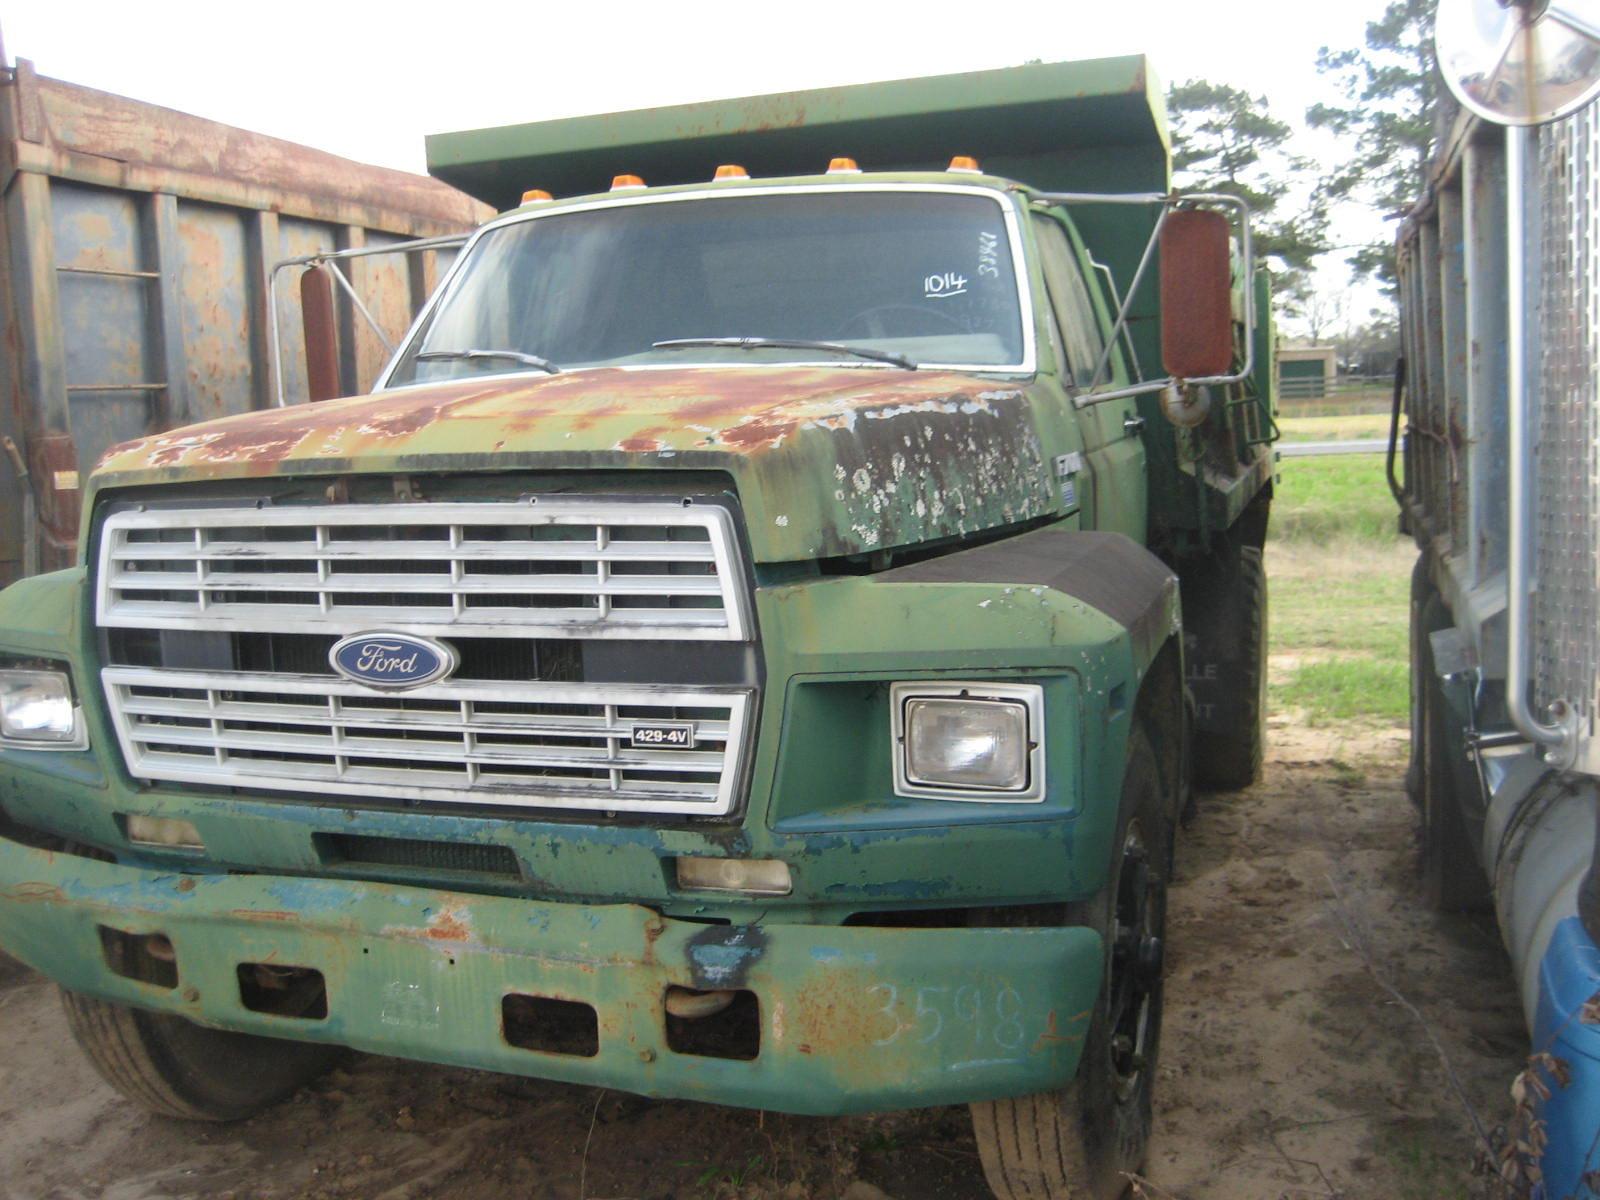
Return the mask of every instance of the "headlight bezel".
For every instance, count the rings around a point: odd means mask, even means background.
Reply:
[[[34,735],[20,734],[9,728],[4,716],[3,701],[0,701],[0,749],[10,750],[58,752],[69,751],[86,751],[89,747],[86,719],[69,670],[66,664],[49,661],[35,664],[0,666],[0,693],[13,686],[43,680],[55,685],[61,698],[69,705],[71,728],[60,734]]]
[[[967,681],[904,681],[891,684],[892,735],[891,744],[895,793],[904,798],[933,799],[972,803],[1041,804],[1046,798],[1046,757],[1044,711],[1044,688],[1040,685],[971,680]],[[1024,785],[1014,788],[949,783],[919,777],[911,768],[913,730],[908,715],[909,705],[920,700],[964,702],[975,705],[1001,707],[1018,712],[1023,721],[1027,770]]]

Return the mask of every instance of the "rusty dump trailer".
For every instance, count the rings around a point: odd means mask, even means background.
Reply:
[[[80,512],[79,483],[107,447],[134,437],[279,403],[280,389],[268,300],[270,272],[277,261],[329,251],[466,232],[491,210],[436,180],[366,165],[174,111],[36,75],[31,63],[21,59],[0,76],[0,316],[4,332],[0,385],[0,584],[72,562]],[[397,340],[429,293],[449,251],[348,260],[342,264],[381,329]],[[338,365],[343,392],[366,390],[388,357],[388,348],[340,295]],[[283,400],[307,400],[298,291],[285,286],[278,297]]]

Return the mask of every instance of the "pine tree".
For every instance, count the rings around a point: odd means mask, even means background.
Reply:
[[[1292,312],[1311,295],[1309,273],[1317,256],[1328,249],[1326,234],[1327,211],[1323,196],[1311,184],[1311,163],[1288,149],[1294,130],[1270,114],[1266,98],[1226,85],[1194,80],[1171,87],[1167,99],[1176,181],[1183,190],[1225,193],[1242,199],[1251,210],[1257,257],[1270,263],[1278,278],[1276,290]],[[1285,216],[1281,208],[1297,191],[1310,194],[1301,210]]]
[[[1349,200],[1365,204],[1393,220],[1405,215],[1420,194],[1433,148],[1435,111],[1440,92],[1433,41],[1436,0],[1391,0],[1380,18],[1367,24],[1364,47],[1334,51],[1324,46],[1318,53],[1317,69],[1334,78],[1347,103],[1343,105],[1317,104],[1306,112],[1311,126],[1326,129],[1353,143],[1353,154],[1323,177],[1321,189],[1331,203]],[[1348,260],[1356,278],[1375,277],[1392,290],[1394,283],[1393,244],[1387,240],[1358,247]]]

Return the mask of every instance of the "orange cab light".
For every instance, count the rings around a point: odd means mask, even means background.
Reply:
[[[948,168],[948,172],[977,174],[981,173],[977,159],[969,156],[955,156],[951,160]]]
[[[554,200],[551,193],[542,189],[529,189],[522,194],[521,203],[526,204],[534,202]]]
[[[846,157],[836,157],[831,159],[826,174],[846,174],[861,173],[856,161],[852,158]]]
[[[724,164],[717,167],[713,179],[717,181],[730,180],[746,180],[751,177],[743,166],[735,164]]]
[[[619,174],[614,177],[610,189],[612,191],[641,188],[645,186],[644,180],[639,176],[631,174]]]

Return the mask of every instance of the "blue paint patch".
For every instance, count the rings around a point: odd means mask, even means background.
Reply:
[[[840,960],[845,957],[844,953],[836,948],[828,947],[813,947],[810,952],[812,958],[819,962],[832,962]]]
[[[749,967],[764,954],[767,944],[766,933],[758,926],[722,927],[713,926],[694,936],[687,947],[689,962],[696,986],[704,989],[737,988],[743,986]]]
[[[289,880],[269,883],[264,889],[268,896],[287,910],[303,915],[333,912],[350,906],[357,896],[344,886],[309,880]]]

